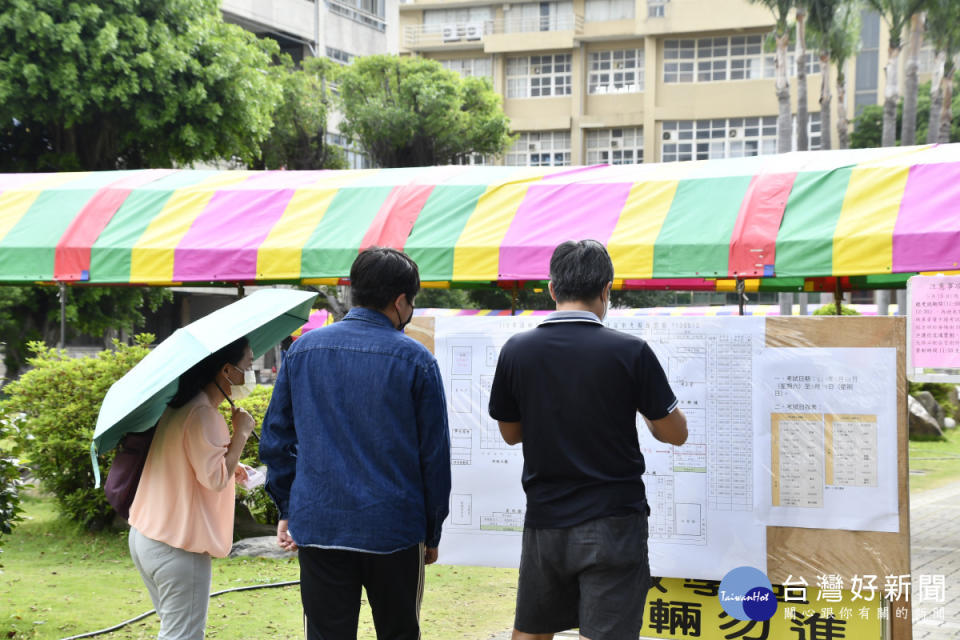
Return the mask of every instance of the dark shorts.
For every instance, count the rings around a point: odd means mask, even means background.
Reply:
[[[637,514],[599,518],[565,529],[525,529],[523,535],[515,625],[518,631],[536,634],[558,632],[579,627],[581,635],[593,640],[636,640],[642,627],[644,602],[651,582],[647,546],[648,531],[646,514]]]

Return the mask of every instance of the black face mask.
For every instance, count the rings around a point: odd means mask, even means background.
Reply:
[[[409,316],[407,320],[401,323],[397,328],[398,331],[403,332],[405,328],[412,320],[414,313],[414,305],[411,305],[411,311]],[[399,320],[400,314],[398,309],[398,318]]]

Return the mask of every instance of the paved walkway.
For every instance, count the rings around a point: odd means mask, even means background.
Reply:
[[[911,496],[911,573],[914,583],[913,624],[913,640],[957,640],[960,636],[960,481],[947,486]],[[920,590],[918,583],[919,576],[924,574],[933,576],[944,575],[945,597],[943,603],[931,602],[915,602]],[[491,635],[491,640],[510,640],[510,630]],[[576,632],[565,632],[556,638],[577,638]]]
[[[911,496],[911,574],[914,580],[913,627],[913,640],[956,640],[960,635],[960,481],[943,487]],[[919,592],[918,577],[923,574],[944,576],[946,590],[944,603],[916,602]]]

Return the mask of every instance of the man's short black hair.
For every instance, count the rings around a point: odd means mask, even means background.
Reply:
[[[550,277],[557,302],[581,301],[588,302],[599,298],[606,284],[613,281],[614,272],[612,261],[605,247],[597,240],[583,240],[578,242],[568,241],[556,247],[550,260]]]
[[[351,297],[353,305],[379,310],[384,309],[401,294],[405,294],[408,302],[412,304],[414,299],[420,288],[420,279],[417,265],[408,255],[395,249],[382,247],[370,247],[360,253],[353,263],[350,273]]]

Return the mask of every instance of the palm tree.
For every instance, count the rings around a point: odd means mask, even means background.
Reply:
[[[777,153],[790,152],[792,141],[792,115],[791,110],[789,84],[787,72],[787,54],[790,36],[787,29],[789,13],[794,4],[793,0],[750,0],[751,2],[764,5],[770,9],[775,18],[776,62],[776,94],[778,102],[777,139]]]
[[[881,144],[885,146],[896,146],[896,114],[899,97],[899,58],[903,43],[902,39],[903,31],[914,16],[928,4],[930,0],[866,0],[867,4],[883,16],[889,30],[888,61],[885,70],[886,83]]]
[[[919,55],[922,43],[926,18],[924,12],[920,12],[913,15],[911,19],[910,32],[908,42],[902,122],[901,139],[901,146],[911,146],[916,144],[916,132]]]
[[[807,0],[809,13],[808,22],[813,43],[819,50],[818,54],[821,71],[821,83],[819,100],[821,119],[821,149],[828,149],[832,147],[831,115],[830,111],[832,98],[830,82],[831,47],[830,34],[837,24],[835,18],[838,6],[842,0]]]
[[[928,23],[929,37],[936,52],[936,65],[931,87],[930,119],[927,138],[927,143],[942,142],[949,142],[952,119],[952,91],[954,70],[954,59],[960,48],[960,4],[953,0],[932,0],[928,8]]]
[[[820,101],[822,148],[829,149],[832,145],[832,117],[831,108],[832,94],[830,72],[833,64],[838,70],[837,86],[837,131],[839,148],[849,148],[849,142],[845,86],[847,61],[857,53],[860,42],[860,14],[862,7],[860,0],[808,0],[808,24],[812,41],[818,49],[822,76]]]
[[[795,0],[796,8],[795,18],[796,22],[796,54],[797,76],[797,122],[797,151],[804,151],[809,149],[808,132],[808,98],[806,74],[807,53],[806,44],[806,32],[807,6],[812,0]]]

